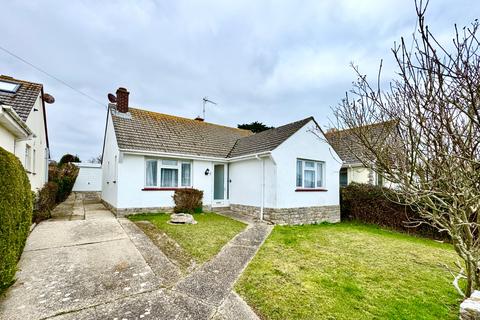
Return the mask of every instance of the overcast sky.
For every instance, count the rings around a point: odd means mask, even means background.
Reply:
[[[219,104],[207,107],[206,121],[233,126],[242,123],[257,121],[276,126],[313,115],[322,127],[328,127],[332,107],[338,104],[355,79],[350,63],[356,63],[366,75],[375,76],[380,60],[385,59],[385,78],[392,77],[395,71],[390,48],[402,36],[411,39],[416,20],[413,0],[277,1],[246,0],[238,1],[31,1],[1,0],[0,45],[105,104],[97,104],[0,50],[0,73],[44,84],[44,90],[56,97],[56,103],[47,106],[49,135],[52,159],[57,159],[66,152],[77,154],[84,161],[101,153],[106,113],[107,94],[123,86],[130,90],[130,106],[191,118],[201,114],[203,96],[207,96]],[[453,37],[453,23],[463,26],[472,22],[480,14],[480,2],[472,0],[430,0],[427,22],[440,39],[448,41]]]

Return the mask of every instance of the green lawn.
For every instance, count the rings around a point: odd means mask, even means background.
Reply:
[[[285,226],[276,226],[237,284],[235,289],[262,318],[269,319],[458,319],[459,297],[451,284],[452,278],[440,264],[445,263],[452,265],[456,260],[456,256],[451,246],[394,232],[382,230],[376,227],[352,223],[342,223],[333,225]]]
[[[172,225],[167,223],[170,218],[170,214],[160,213],[155,214],[130,215],[129,219],[135,222],[145,220],[149,221],[159,229],[164,232],[171,238],[177,242],[182,248],[186,252],[194,259],[196,263],[203,263],[209,260],[219,252],[221,248],[237,234],[247,226],[242,223],[214,213],[193,214],[194,218],[198,223],[194,225]],[[152,236],[148,232],[147,235]]]

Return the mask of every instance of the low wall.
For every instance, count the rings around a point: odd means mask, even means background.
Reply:
[[[173,207],[154,207],[132,208],[117,208],[112,205],[104,200],[102,199],[102,203],[113,213],[118,217],[123,217],[129,215],[141,214],[146,213],[154,213],[158,212],[167,213],[173,213]],[[209,206],[204,206],[202,211],[206,212],[211,211],[211,207]]]
[[[315,224],[315,223],[328,222],[333,223],[340,222],[340,206],[336,205],[330,206],[301,207],[295,208],[264,208],[264,220],[271,222],[275,224],[284,225]],[[260,207],[235,204],[231,204],[230,209],[231,211],[251,216],[255,218],[260,218]]]

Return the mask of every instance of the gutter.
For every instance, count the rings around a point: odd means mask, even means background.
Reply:
[[[119,151],[126,154],[142,155],[161,156],[174,158],[181,159],[190,159],[211,161],[218,162],[227,163],[239,161],[249,159],[255,159],[259,156],[265,156],[270,154],[270,151],[252,154],[231,158],[214,157],[208,156],[204,156],[189,154],[171,153],[154,151],[150,151],[131,149],[120,148]]]
[[[9,131],[13,133],[17,137],[16,141],[27,140],[35,137],[34,133],[18,115],[11,106],[2,105],[0,108],[0,122],[4,123]]]

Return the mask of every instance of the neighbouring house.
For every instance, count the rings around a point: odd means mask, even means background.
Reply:
[[[380,186],[391,185],[386,181],[373,168],[374,166],[369,167],[365,166],[361,160],[361,156],[366,158],[367,153],[366,149],[358,142],[352,129],[340,130],[333,129],[326,132],[325,136],[327,140],[342,160],[343,162],[339,177],[340,186],[346,186],[352,182],[368,184]],[[363,127],[369,130],[372,139],[378,139],[386,136],[387,133],[391,133],[392,122],[382,122]]]
[[[102,187],[102,168],[100,163],[88,163],[74,162],[73,164],[79,168],[79,172],[74,184],[72,191],[83,192],[100,192]]]
[[[30,180],[32,191],[38,191],[48,179],[49,144],[48,139],[45,103],[53,103],[53,97],[44,93],[42,84],[34,83],[22,80],[15,79],[1,74],[0,79],[0,146],[16,155],[22,163]]]
[[[197,188],[204,192],[203,204],[208,211],[218,206],[280,224],[314,223],[323,221],[336,222],[340,221],[338,176],[341,165],[339,158],[325,140],[319,139],[315,132],[319,128],[313,117],[308,118],[255,134],[249,131],[205,122],[201,119],[188,119],[129,107],[129,92],[123,88],[118,88],[115,103],[110,103],[105,131],[102,167],[103,173],[102,198],[106,205],[118,215],[154,211],[170,211],[174,205],[172,195],[177,188]]]

